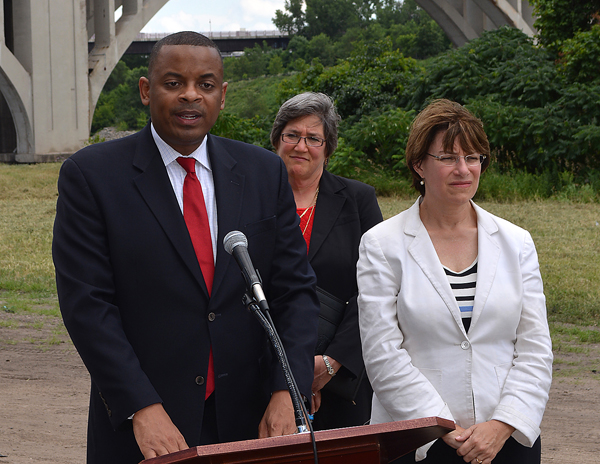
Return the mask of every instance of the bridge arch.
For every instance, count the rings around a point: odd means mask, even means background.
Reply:
[[[30,153],[33,136],[33,129],[31,125],[32,104],[30,91],[31,77],[14,57],[3,41],[0,40],[0,92],[4,101],[2,107],[4,114],[0,114],[3,118],[3,126],[12,124],[12,127],[2,127],[3,139],[0,143],[0,147],[5,151],[9,150],[14,153]],[[14,141],[10,139],[7,135],[14,132]]]
[[[495,29],[507,25],[518,28],[531,37],[535,34],[533,8],[527,0],[415,0],[417,4],[427,12],[440,26],[455,46],[459,47],[471,40],[480,36],[483,31]]]

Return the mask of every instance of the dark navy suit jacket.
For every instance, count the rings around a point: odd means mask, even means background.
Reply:
[[[373,187],[357,181],[340,177],[324,171],[320,181],[318,196],[308,255],[310,264],[316,273],[319,287],[348,303],[342,320],[331,343],[324,352],[345,366],[337,375],[363,379],[353,404],[328,390],[327,385],[322,391],[322,401],[320,410],[316,413],[314,425],[317,430],[361,425],[370,419],[372,390],[364,370],[358,321],[356,269],[360,239],[367,230],[382,221],[382,216]]]
[[[316,279],[308,261],[284,164],[276,155],[256,146],[208,135],[207,147],[212,166],[218,214],[217,258],[211,299],[208,294],[180,208],[149,127],[124,139],[88,146],[65,161],[61,169],[53,245],[59,301],[65,324],[92,378],[88,437],[88,463],[136,463],[142,460],[128,416],[149,405],[160,401],[191,447],[198,444],[202,425],[208,355],[212,345],[216,385],[215,396],[220,442],[254,438],[272,391],[288,388],[262,328],[241,302],[245,287],[237,262],[223,250],[223,238],[230,230],[240,230],[247,236],[253,265],[259,269],[275,322],[302,394],[309,396],[313,375],[313,354],[316,341],[318,305],[314,289]]]

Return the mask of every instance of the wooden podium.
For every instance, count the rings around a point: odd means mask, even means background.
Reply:
[[[314,432],[318,454],[319,464],[385,464],[455,429],[454,422],[436,417]],[[310,434],[305,433],[294,435],[202,446],[192,448],[163,456],[142,461],[142,464],[305,464],[314,463],[313,451]]]

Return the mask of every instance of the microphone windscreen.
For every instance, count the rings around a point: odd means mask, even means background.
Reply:
[[[238,231],[231,231],[225,236],[223,241],[224,247],[226,252],[231,255],[235,247],[239,246],[243,246],[247,248],[248,244],[246,236],[242,232]]]

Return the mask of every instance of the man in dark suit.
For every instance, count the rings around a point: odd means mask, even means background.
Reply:
[[[226,91],[220,54],[213,42],[198,33],[187,32],[170,35],[157,43],[150,58],[148,78],[140,78],[141,101],[150,107],[151,123],[138,133],[126,138],[86,147],[64,162],[61,170],[53,246],[59,300],[65,324],[92,378],[88,435],[88,463],[131,463],[198,445],[293,433],[295,429],[293,411],[282,372],[268,345],[264,331],[240,301],[246,287],[235,261],[223,250],[223,237],[233,229],[246,234],[253,263],[259,269],[274,319],[301,392],[310,396],[317,327],[318,301],[314,292],[315,276],[308,263],[284,163],[275,155],[260,148],[208,134],[224,104]],[[178,158],[190,156],[201,186],[211,239],[199,244],[185,214],[187,172]],[[199,252],[214,257],[214,279],[204,270]]]

